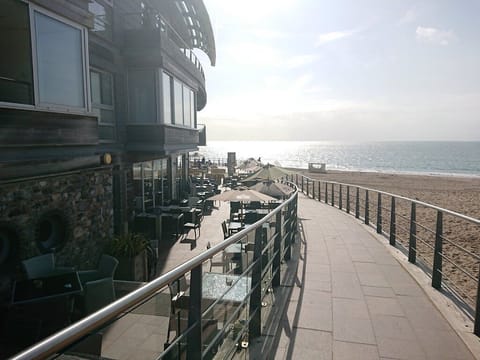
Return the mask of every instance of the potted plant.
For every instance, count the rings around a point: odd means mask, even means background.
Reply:
[[[114,236],[107,245],[106,252],[107,253],[117,258],[119,263],[115,273],[115,279],[133,281],[144,281],[147,279],[148,269],[147,258],[149,250],[151,251],[149,242],[144,235],[139,233],[128,232],[124,234]]]

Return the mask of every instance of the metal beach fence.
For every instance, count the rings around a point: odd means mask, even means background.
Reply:
[[[282,281],[285,281],[297,230],[297,206],[298,192],[295,185],[290,184],[295,190],[288,199],[281,203],[258,221],[157,278],[133,291],[113,303],[55,334],[13,357],[15,359],[43,359],[70,356],[84,358],[107,358],[130,357],[127,351],[131,338],[126,338],[125,334],[133,335],[136,340],[130,349],[132,355],[138,352],[145,352],[142,357],[156,359],[198,359],[229,358],[248,347],[252,340],[262,335],[274,320],[276,303],[275,295]],[[167,334],[160,334],[168,328]],[[141,337],[143,343],[137,343]]]
[[[349,184],[313,179],[300,174],[285,177],[298,185],[299,190],[309,197],[335,207],[362,220],[365,224],[374,227],[377,233],[387,237],[390,244],[404,250],[408,257],[408,261],[421,267],[431,278],[432,287],[439,290],[444,289],[451,291],[461,301],[474,322],[473,333],[480,337],[480,256],[475,253],[475,244],[478,244],[480,231],[480,220],[420,201],[382,191]]]

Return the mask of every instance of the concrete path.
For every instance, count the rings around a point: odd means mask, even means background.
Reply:
[[[293,290],[287,312],[282,323],[281,335],[274,359],[473,359],[472,354],[449,324],[436,308],[419,285],[374,235],[354,218],[328,205],[323,204],[299,195],[299,224],[302,235],[301,252],[296,284]]]

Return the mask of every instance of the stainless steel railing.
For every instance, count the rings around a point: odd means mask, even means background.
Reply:
[[[391,245],[402,247],[408,255],[409,262],[421,266],[431,277],[432,286],[439,290],[446,287],[461,299],[474,321],[474,333],[480,337],[480,257],[475,244],[480,240],[480,220],[452,211],[420,201],[397,195],[356,185],[327,181],[317,180],[298,174],[289,177],[307,196],[335,207],[352,215],[375,228],[377,232],[388,238]]]
[[[14,359],[45,359],[59,356],[70,351],[79,352],[71,347],[81,345],[84,340],[96,334],[106,334],[110,328],[130,314],[141,305],[145,304],[167,290],[168,286],[184,276],[190,277],[188,317],[188,327],[177,333],[175,338],[164,350],[156,353],[154,358],[162,358],[168,356],[179,357],[184,353],[189,358],[207,358],[214,352],[221,352],[226,356],[238,350],[238,343],[246,339],[251,340],[259,336],[275,300],[272,291],[278,286],[285,266],[291,255],[291,247],[294,241],[297,227],[297,203],[298,191],[296,190],[289,198],[267,214],[264,218],[166,273],[93,314],[55,334],[15,356]],[[222,255],[226,249],[233,245],[241,246],[246,255],[246,261],[241,274],[232,277],[230,288],[247,279],[251,283],[242,301],[234,306],[224,300],[229,289],[206,307],[202,306],[202,274],[206,266],[217,255]],[[205,320],[214,320],[222,325],[208,342],[202,339],[202,325]],[[227,306],[234,309],[220,319],[218,312]]]

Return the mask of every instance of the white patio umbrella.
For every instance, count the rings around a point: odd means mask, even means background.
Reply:
[[[244,202],[259,201],[264,202],[275,201],[275,198],[260,192],[244,187],[239,187],[233,190],[228,190],[221,193],[208,198],[208,200],[225,201],[235,201]]]
[[[294,191],[291,187],[282,183],[276,182],[269,181],[265,182],[260,182],[250,187],[250,188],[259,192],[265,194],[272,196],[278,199],[282,199],[286,197]]]

